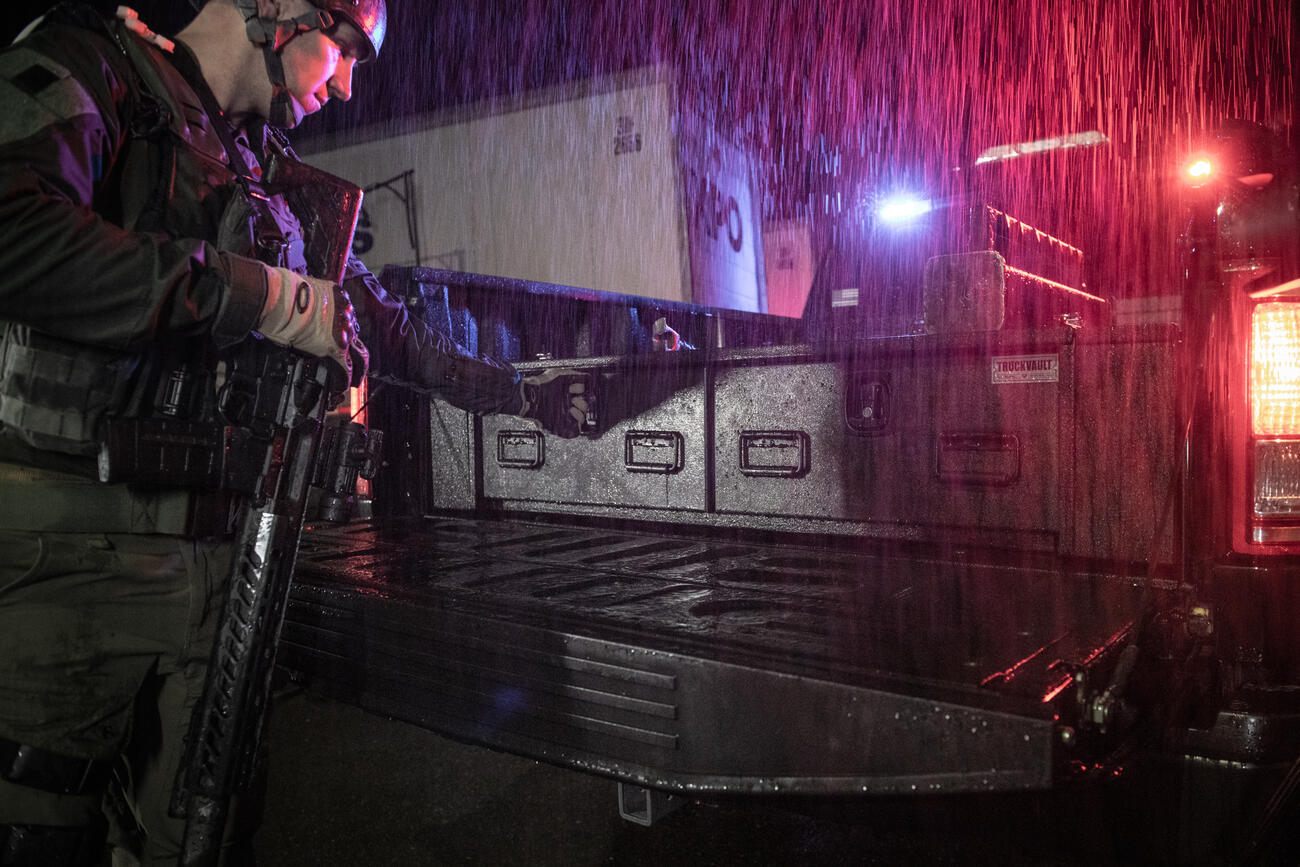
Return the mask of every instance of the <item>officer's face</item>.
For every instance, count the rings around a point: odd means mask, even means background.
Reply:
[[[363,35],[349,23],[342,21],[328,31],[313,30],[300,33],[283,47],[282,56],[286,85],[293,102],[293,127],[306,116],[315,113],[331,98],[347,101],[352,96],[352,72],[366,45]]]

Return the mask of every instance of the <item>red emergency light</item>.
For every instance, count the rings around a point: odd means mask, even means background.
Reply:
[[[1201,187],[1214,180],[1219,172],[1219,168],[1210,158],[1202,157],[1194,160],[1187,165],[1184,171],[1184,177],[1189,186],[1196,187]],[[1270,172],[1254,172],[1234,177],[1237,182],[1253,189],[1263,188],[1273,181],[1275,175]]]
[[[1200,186],[1209,182],[1214,174],[1214,165],[1208,158],[1200,157],[1188,164],[1185,170],[1185,179],[1191,186]]]

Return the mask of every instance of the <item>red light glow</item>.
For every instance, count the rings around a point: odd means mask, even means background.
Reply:
[[[1279,436],[1300,435],[1300,304],[1276,302],[1259,304],[1254,310],[1252,328],[1252,359],[1250,371],[1250,391],[1252,403],[1252,431],[1257,436]]]
[[[1187,175],[1194,180],[1204,180],[1209,178],[1213,172],[1213,166],[1208,160],[1202,159],[1198,159],[1189,165],[1187,169]]]
[[[363,425],[367,425],[368,417],[367,407],[368,399],[368,381],[363,378],[360,385],[349,389],[349,420]],[[372,496],[371,481],[363,478],[358,478],[356,482],[356,493],[359,498],[367,499]]]

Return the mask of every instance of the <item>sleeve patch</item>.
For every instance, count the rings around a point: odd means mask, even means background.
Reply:
[[[66,68],[29,49],[18,46],[0,54],[0,103],[6,107],[0,114],[0,145],[27,138],[48,125],[82,116],[98,114],[98,108],[92,96],[81,82],[74,78]]]
[[[50,70],[38,64],[34,64],[11,78],[13,84],[30,96],[36,96],[42,91],[59,80],[59,76]]]

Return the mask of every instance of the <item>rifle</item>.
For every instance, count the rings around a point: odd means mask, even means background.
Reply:
[[[210,657],[203,693],[191,719],[184,758],[172,795],[171,812],[186,819],[180,864],[209,866],[217,860],[233,793],[246,790],[254,774],[267,713],[275,656],[312,483],[328,481],[327,501],[336,506],[348,498],[347,484],[373,476],[380,437],[349,421],[340,426],[335,448],[322,448],[326,414],[346,385],[328,363],[250,336],[237,347],[227,363],[227,377],[218,399],[229,429],[237,432],[242,460],[226,463],[225,487],[243,492],[227,593]],[[282,193],[303,225],[310,272],[341,282],[360,207],[361,189],[278,154],[267,171],[267,189]],[[317,466],[325,451],[332,453],[342,467]]]

